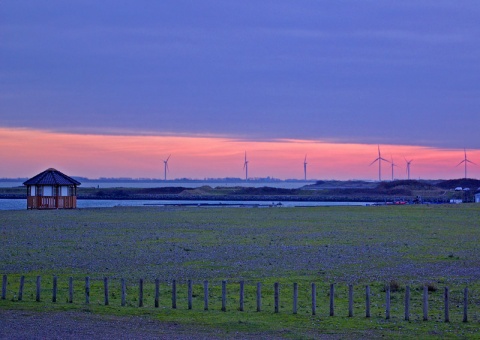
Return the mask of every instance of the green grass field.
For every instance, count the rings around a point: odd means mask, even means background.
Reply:
[[[313,338],[323,334],[344,337],[454,337],[477,338],[480,331],[480,205],[454,205],[359,207],[278,208],[203,208],[159,207],[92,209],[64,211],[0,211],[0,274],[8,275],[7,300],[0,300],[0,309],[75,310],[103,314],[126,315],[142,315],[161,320],[220,330],[226,334],[236,332],[281,336],[288,338]],[[391,320],[385,320],[385,287],[387,283],[400,288],[391,294]],[[447,285],[450,289],[450,323],[443,323],[443,290]],[[405,285],[411,286],[411,321],[403,321]],[[429,284],[429,321],[422,321],[422,287]],[[469,323],[463,323],[463,290],[469,288]],[[274,313],[273,282],[280,282],[280,313]],[[110,306],[103,306],[103,277],[108,277],[110,282]],[[293,282],[299,284],[299,309],[296,315],[292,314]],[[348,284],[354,284],[354,317],[348,317]],[[371,318],[365,318],[365,284],[371,287]],[[227,312],[221,312],[221,280],[227,280]],[[127,281],[127,306],[120,307],[120,278]],[[335,316],[329,317],[329,286],[335,284]],[[209,311],[203,311],[203,280],[209,280]],[[239,280],[245,280],[245,311],[239,311]],[[154,308],[154,278],[161,280],[160,307]],[[311,282],[317,285],[317,315],[311,313]],[[144,307],[138,308],[138,280],[145,279]],[[177,309],[171,309],[171,281],[176,279],[178,298]],[[262,282],[262,312],[256,312],[256,282]],[[188,310],[186,281],[193,280],[193,309]],[[91,278],[90,304],[85,306],[84,289],[85,275]],[[51,303],[53,275],[58,276],[59,288],[57,302]],[[35,302],[37,274],[42,276],[41,302]],[[74,303],[68,303],[68,279],[74,277]],[[22,302],[18,300],[20,275],[25,275],[25,290]]]

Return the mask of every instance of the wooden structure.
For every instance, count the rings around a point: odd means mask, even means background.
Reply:
[[[81,183],[53,168],[50,168],[35,176],[23,183],[27,188],[27,209],[72,209],[76,208],[76,202],[77,186],[81,184]]]

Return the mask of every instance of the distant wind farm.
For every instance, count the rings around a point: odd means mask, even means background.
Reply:
[[[378,163],[378,181],[382,182],[382,162],[388,163],[391,171],[391,180],[400,179],[395,177],[395,168],[400,168],[400,166],[394,162],[393,155],[389,161],[383,157],[381,153],[380,145],[377,145],[377,157],[368,165],[371,166],[376,163]],[[247,157],[247,152],[245,151],[243,155],[243,162],[244,180],[247,181],[250,179],[249,174],[249,160]],[[457,167],[463,164],[464,166],[464,178],[467,179],[467,166],[469,163],[473,165],[478,165],[467,158],[467,153],[465,148],[464,150],[464,159],[459,163],[455,166]],[[411,178],[411,166],[413,159],[408,160],[404,156],[405,164],[406,162],[405,171],[405,179],[410,180]],[[303,178],[296,178],[299,180],[308,181],[307,176],[307,154],[305,154],[303,161]],[[163,161],[164,165],[164,180],[167,181],[167,173],[169,170],[168,166],[168,162],[171,156],[171,154]]]

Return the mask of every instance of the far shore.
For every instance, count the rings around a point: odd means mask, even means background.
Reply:
[[[458,180],[438,181],[402,180],[379,182],[375,183],[360,181],[321,181],[295,189],[291,189],[271,187],[225,187],[219,186],[213,188],[207,185],[195,188],[179,187],[154,187],[150,188],[120,187],[107,188],[77,187],[77,199],[82,200],[146,200],[199,201],[254,201],[277,202],[289,201],[302,202],[364,202],[439,203],[448,203],[452,200],[466,202],[474,202],[476,194],[480,188],[480,180],[472,179],[456,179]],[[26,190],[22,187],[15,187],[11,188],[0,188],[0,199],[26,199]]]

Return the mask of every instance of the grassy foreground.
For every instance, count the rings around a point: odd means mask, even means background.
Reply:
[[[0,274],[8,274],[7,300],[0,300],[0,309],[81,310],[103,314],[128,315],[146,315],[157,319],[222,330],[227,334],[239,332],[299,338],[316,337],[322,333],[348,337],[476,337],[480,329],[480,205],[465,205],[425,206],[282,208],[161,208],[157,207],[94,209],[63,211],[0,211]],[[411,322],[403,321],[404,286],[411,285]],[[399,288],[391,293],[392,315],[391,320],[385,320],[385,288],[386,283]],[[422,321],[422,286],[429,284],[429,322]],[[443,323],[443,288],[450,287],[450,323]],[[273,313],[273,282],[280,282],[280,313]],[[469,323],[462,323],[464,287],[469,287]],[[210,282],[210,311],[203,311],[203,279]],[[299,283],[299,314],[292,314],[292,284]],[[365,287],[371,285],[372,318],[365,318]],[[256,312],[255,290],[257,281],[262,283],[263,308],[261,313]],[[153,308],[154,278],[161,279],[160,308]],[[221,280],[228,281],[227,312],[221,312]],[[335,283],[335,317],[329,317],[329,283]],[[348,318],[348,284],[354,284],[354,318]],[[110,306],[103,306],[103,277],[110,277]],[[84,305],[83,287],[85,275],[92,280],[90,304]],[[239,280],[245,280],[245,311],[238,311]],[[127,307],[120,307],[120,278],[127,280]],[[145,306],[138,309],[138,281],[145,278]],[[178,283],[178,307],[171,309],[171,283],[174,278]],[[317,316],[311,313],[311,282],[317,284]],[[58,275],[59,287],[57,303],[51,303],[52,275]],[[42,275],[42,302],[35,302],[35,280],[37,275]],[[193,280],[193,309],[188,311],[186,281]],[[74,303],[67,303],[69,276],[74,277]],[[23,301],[18,301],[19,277],[25,275],[25,289]]]

